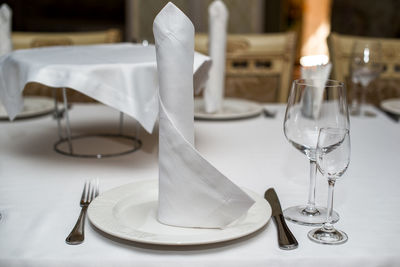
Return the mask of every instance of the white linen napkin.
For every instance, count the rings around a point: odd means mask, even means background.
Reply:
[[[12,12],[10,8],[7,4],[2,4],[0,8],[0,56],[12,51],[11,29],[11,24]]]
[[[303,113],[308,114],[308,117],[312,115],[315,119],[318,116],[323,96],[323,89],[326,83],[329,78],[331,71],[332,65],[329,61],[329,63],[325,64],[310,66],[301,66],[301,78],[304,79],[311,80],[314,86],[320,89],[312,91],[314,95],[305,95],[304,101],[308,101],[310,102],[303,105]],[[312,93],[309,90],[305,92]],[[307,110],[304,109],[307,108]]]
[[[194,146],[194,120],[193,75],[192,71],[194,52],[194,27],[190,20],[170,1],[160,12],[154,20],[153,29],[156,45],[156,52],[159,83],[159,187],[158,220],[165,224],[183,227],[214,228],[223,228],[245,214],[254,202],[248,195],[223,175],[197,152]]]
[[[209,55],[212,60],[212,64],[209,75],[209,79],[204,90],[204,95],[205,111],[208,113],[215,113],[221,111],[224,94],[225,78],[225,69],[226,47],[227,29],[228,11],[224,3],[220,0],[216,0],[210,4],[208,11],[209,17]]]

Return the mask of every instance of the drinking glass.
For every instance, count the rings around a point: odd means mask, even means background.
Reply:
[[[353,94],[351,115],[371,116],[375,116],[376,114],[370,110],[367,109],[366,104],[366,92],[371,82],[378,78],[383,69],[382,56],[382,50],[380,42],[376,41],[371,41],[367,42],[363,41],[355,41],[352,50],[350,69],[351,78],[354,85],[357,85],[360,90],[354,90]]]
[[[335,80],[300,79],[293,82],[288,100],[284,122],[284,133],[287,139],[293,146],[306,155],[310,163],[309,188],[308,200],[307,205],[296,206],[285,209],[284,214],[285,218],[299,224],[310,225],[321,225],[325,222],[326,214],[326,207],[315,207],[316,159],[316,151],[319,129],[325,127],[334,127],[349,128],[349,121],[345,87],[343,83]],[[339,220],[339,215],[334,211],[332,217],[333,221]]]
[[[340,128],[323,128],[320,130],[317,147],[317,166],[319,171],[327,178],[329,187],[328,204],[328,209],[326,221],[321,228],[313,229],[308,233],[308,237],[315,242],[325,244],[341,244],[347,241],[348,237],[343,231],[335,229],[333,226],[334,221],[332,219],[333,203],[334,187],[336,180],[342,176],[347,169],[350,161],[350,138],[348,129]]]

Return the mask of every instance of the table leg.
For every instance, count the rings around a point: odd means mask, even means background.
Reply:
[[[64,105],[65,109],[66,129],[66,135],[68,142],[69,150],[70,154],[73,154],[72,140],[71,137],[71,129],[70,125],[68,108],[68,103],[66,93],[66,88],[62,88],[63,98]]]
[[[53,89],[53,93],[54,101],[55,108],[54,115],[57,121],[57,125],[58,131],[59,139],[63,139],[61,123],[61,116],[59,108],[57,99],[58,97],[58,93],[56,89]]]
[[[122,136],[123,132],[123,123],[124,113],[122,112],[120,112],[120,116],[119,127],[119,134],[121,134]]]

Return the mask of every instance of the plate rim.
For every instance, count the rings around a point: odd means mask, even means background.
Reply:
[[[249,118],[257,116],[262,113],[263,107],[260,103],[246,99],[228,97],[224,98],[222,104],[231,103],[240,103],[244,105],[252,106],[253,110],[248,111],[241,113],[228,114],[218,113],[210,113],[200,112],[196,111],[196,105],[201,105],[205,102],[203,98],[194,98],[194,118],[197,120],[231,120]]]
[[[389,98],[391,99],[386,99],[382,101],[381,100],[380,107],[387,112],[400,116],[400,109],[396,110],[391,108],[392,107],[388,107],[388,103],[391,102],[399,102],[400,105],[400,98]]]
[[[32,101],[39,101],[45,104],[45,107],[39,110],[33,110],[25,111],[23,110],[17,114],[14,120],[20,119],[24,119],[37,117],[45,115],[50,114],[55,111],[55,108],[54,99],[50,97],[42,96],[24,96],[23,98],[23,102],[24,106],[28,103]],[[3,106],[4,112],[4,113],[0,112],[0,120],[7,120],[10,118],[9,117],[4,107]]]
[[[96,203],[104,198],[107,198],[107,194],[118,192],[127,189],[127,187],[134,187],[136,188],[142,184],[150,184],[150,185],[158,188],[158,179],[147,179],[143,180],[140,180],[113,188],[103,193],[95,199],[92,202],[88,209],[88,218],[90,222],[97,230],[113,237],[115,237],[125,241],[131,241],[139,243],[155,245],[176,246],[183,246],[202,245],[219,243],[238,239],[249,235],[256,232],[265,226],[270,220],[272,213],[271,207],[267,201],[259,195],[253,191],[245,188],[241,188],[252,197],[256,197],[254,205],[250,209],[254,208],[258,202],[258,206],[262,205],[266,217],[254,224],[253,228],[235,233],[228,233],[228,235],[224,237],[206,239],[202,238],[197,241],[191,239],[190,241],[172,241],[167,239],[165,240],[146,238],[146,232],[142,232],[144,237],[143,238],[139,237],[125,235],[115,231],[105,228],[93,214],[93,209],[100,208],[106,208],[104,207],[96,207]],[[111,213],[113,208],[119,201],[114,200],[112,205],[110,201]],[[233,228],[230,225],[220,231],[228,231]],[[191,230],[206,230],[199,228],[191,228]],[[168,227],[174,227],[176,226],[171,226],[165,225]],[[119,196],[121,200],[123,196]],[[232,222],[232,226],[236,225]],[[135,230],[133,227],[131,230]],[[166,235],[167,237],[172,235]]]

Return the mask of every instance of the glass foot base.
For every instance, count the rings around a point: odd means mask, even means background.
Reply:
[[[296,206],[285,209],[283,212],[285,219],[298,224],[312,226],[316,226],[321,225],[326,222],[327,214],[327,209],[323,207],[314,207],[316,208],[316,212],[312,213],[307,212],[306,210],[306,206]],[[332,218],[332,223],[336,223],[339,219],[339,215],[337,212],[333,211]]]
[[[345,243],[348,239],[348,238],[347,234],[342,231],[335,229],[327,230],[323,228],[318,228],[310,231],[308,234],[309,239],[317,243],[324,244],[332,245],[336,245]]]

